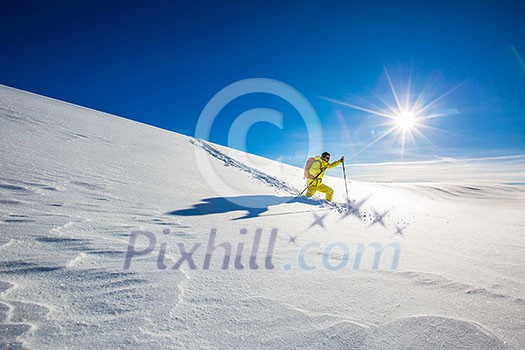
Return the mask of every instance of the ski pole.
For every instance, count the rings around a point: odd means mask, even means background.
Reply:
[[[312,184],[321,174],[324,170],[325,169],[321,169],[319,173],[320,174],[317,174],[307,186],[296,196],[301,196]]]
[[[342,163],[343,171],[345,186],[346,193],[347,199],[347,204],[349,201],[349,197],[347,183],[346,173],[344,161],[343,159]]]

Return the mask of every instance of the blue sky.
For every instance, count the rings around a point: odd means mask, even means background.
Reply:
[[[201,111],[215,94],[228,85],[242,79],[267,78],[281,81],[295,88],[309,100],[319,115],[323,128],[322,147],[335,155],[345,154],[349,163],[370,163],[435,160],[441,157],[468,158],[517,155],[525,153],[525,27],[522,22],[525,6],[518,1],[291,1],[232,2],[176,1],[131,2],[127,1],[99,2],[22,1],[0,4],[3,19],[0,23],[0,83],[96,109],[192,136]],[[252,94],[233,100],[218,116],[212,130],[212,141],[225,144],[230,126],[238,115],[251,108],[271,108],[284,112],[283,130],[267,123],[255,124],[247,135],[247,151],[302,166],[308,149],[305,125],[300,116],[287,102],[275,96]],[[414,140],[407,139],[403,148],[399,130],[377,141],[390,126],[381,124],[389,120],[346,105],[385,110],[383,102],[394,104],[388,76],[399,95],[404,96],[409,82],[413,102],[422,91],[425,104],[445,94],[430,110],[443,116],[426,120],[413,134]]]

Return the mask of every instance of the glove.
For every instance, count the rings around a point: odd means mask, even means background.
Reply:
[[[340,159],[341,162],[344,162],[344,157],[343,155]]]

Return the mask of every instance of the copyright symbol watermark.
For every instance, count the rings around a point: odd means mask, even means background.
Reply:
[[[250,94],[268,94],[279,97],[295,108],[305,124],[308,138],[308,155],[320,153],[323,138],[321,123],[315,110],[308,100],[298,91],[289,85],[280,81],[262,78],[254,78],[235,82],[227,86],[220,91],[207,103],[198,120],[195,132],[195,138],[206,141],[210,141],[210,135],[214,122],[221,111],[232,101],[242,96]],[[209,153],[196,149],[195,153],[198,166],[203,176],[211,187],[221,196],[228,194],[225,198],[239,205],[246,207],[258,207],[257,201],[247,202],[241,198],[247,192],[235,180],[224,174],[224,167],[213,161]],[[266,108],[254,108],[246,111],[237,116],[231,125],[228,134],[228,147],[247,152],[247,137],[249,129],[256,123],[265,122],[284,130],[284,117],[282,113],[274,109]],[[244,170],[257,169],[257,158],[251,157],[246,153],[239,152],[235,157]],[[278,178],[280,169],[270,175]]]

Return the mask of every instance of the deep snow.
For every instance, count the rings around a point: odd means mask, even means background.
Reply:
[[[194,348],[297,348],[426,349],[445,348],[484,349],[525,347],[525,217],[525,189],[520,186],[445,183],[383,184],[349,181],[349,191],[355,210],[347,212],[343,179],[327,176],[324,181],[336,189],[335,203],[293,197],[304,187],[301,169],[77,106],[0,86],[0,126],[2,171],[0,175],[0,340],[2,347],[43,349]],[[386,247],[377,271],[372,269],[374,250],[368,247],[358,260],[359,248],[371,243]],[[133,257],[127,270],[124,264],[131,237],[136,237],[134,249],[139,252],[152,243],[151,253]],[[204,269],[210,232],[216,232],[216,247],[209,269]],[[231,244],[232,255],[227,269],[221,269],[225,250],[222,241]],[[250,250],[259,234],[261,246],[254,262],[249,260]],[[214,170],[203,174],[198,159],[205,157]],[[181,259],[181,246],[186,254],[197,245],[192,262]],[[399,267],[391,270],[395,247],[399,248]],[[276,241],[269,262],[264,254],[272,245],[272,229]],[[312,272],[299,268],[302,257],[307,267],[317,266]],[[137,231],[150,231],[156,243]],[[329,271],[337,265],[344,266],[340,271]]]

